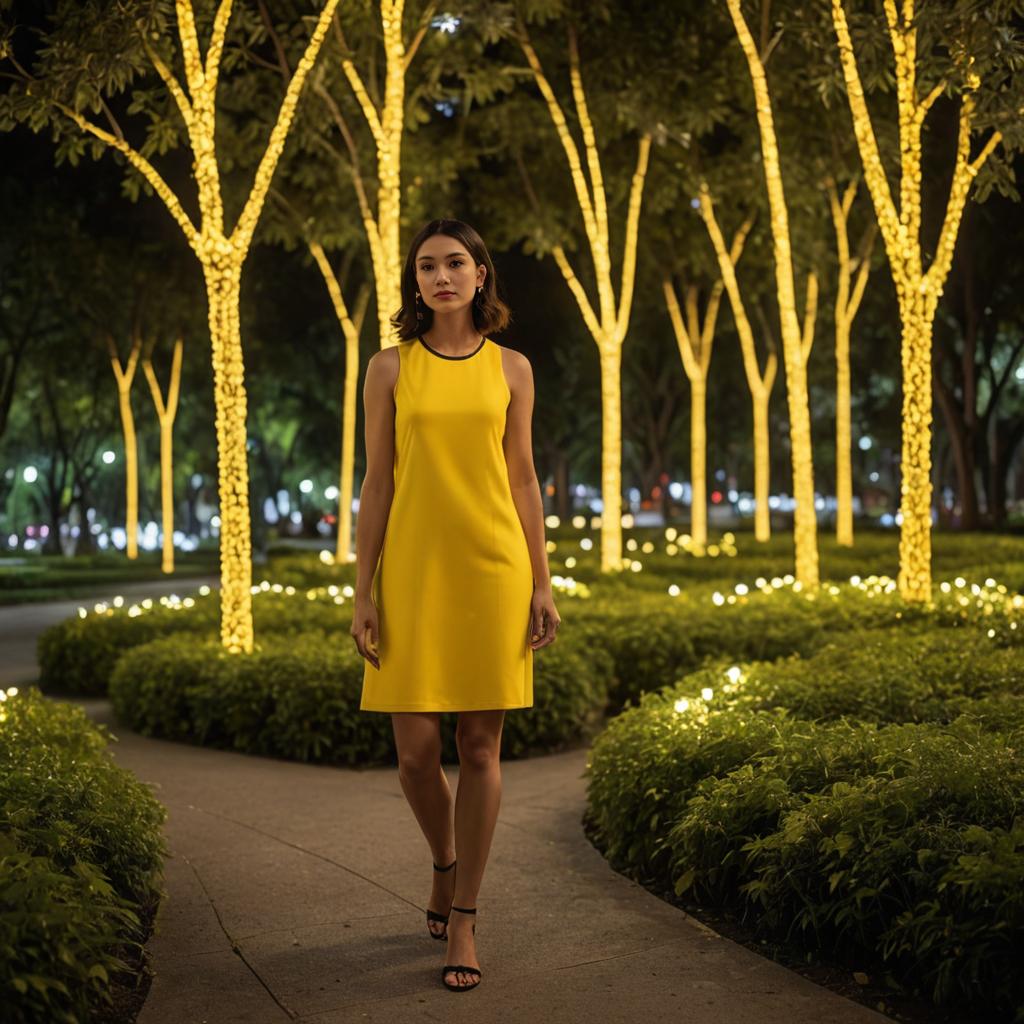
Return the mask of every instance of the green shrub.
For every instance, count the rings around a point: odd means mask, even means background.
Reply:
[[[72,617],[50,627],[40,635],[37,645],[41,687],[48,692],[96,696],[106,695],[110,677],[119,658],[125,651],[160,637],[187,633],[215,637],[219,631],[220,597],[216,590],[207,595],[194,597],[192,605],[170,607],[160,604],[133,616],[130,605]],[[258,634],[276,635],[287,632],[315,629],[333,629],[347,634],[351,620],[351,603],[336,604],[331,595],[319,593],[314,601],[307,599],[305,592],[286,592],[278,585],[278,590],[261,590],[253,596],[254,628]]]
[[[831,640],[813,654],[802,658],[795,655],[775,661],[725,666],[724,659],[690,675],[672,690],[675,696],[697,697],[706,687],[714,693],[714,704],[753,710],[782,709],[801,719],[831,719],[847,716],[873,722],[950,721],[964,713],[992,714],[1005,704],[1005,698],[1024,695],[1024,658],[1019,646],[1003,646],[975,628],[923,629],[908,626],[901,629],[854,631]],[[978,705],[977,698],[994,698],[994,703]]]
[[[390,715],[359,710],[364,664],[346,630],[343,637],[322,632],[267,637],[251,655],[228,654],[216,640],[171,636],[129,650],[120,658],[110,682],[110,698],[119,720],[143,734],[295,760],[350,765],[394,763],[395,752]],[[534,654],[534,708],[509,713],[503,731],[503,751],[512,758],[533,750],[553,751],[587,736],[599,720],[606,701],[611,666],[600,653],[585,656],[580,644],[560,639],[559,643]],[[444,733],[444,756],[453,761],[457,755],[452,737]]]
[[[918,627],[838,636],[809,658],[729,667],[722,661],[650,695],[612,721],[594,743],[588,767],[587,828],[612,865],[643,881],[708,904],[729,905],[748,918],[759,934],[825,949],[859,968],[874,964],[940,1003],[970,1002],[1006,1019],[1024,1000],[1024,982],[1016,968],[1024,951],[1024,669],[1016,630],[991,637],[974,626],[926,631]]]
[[[160,831],[166,814],[149,789],[126,770],[116,766],[106,751],[109,734],[105,727],[92,724],[82,709],[43,698],[35,689],[27,689],[0,703],[0,984],[5,1021],[15,1024],[85,1024],[99,1008],[111,1005],[110,986],[131,969],[123,957],[144,942],[142,918],[151,914],[159,897],[157,877],[166,848]]]

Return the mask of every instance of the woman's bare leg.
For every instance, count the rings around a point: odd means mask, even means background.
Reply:
[[[434,862],[444,868],[455,859],[452,794],[441,763],[440,713],[436,712],[404,712],[391,714],[398,757],[399,779],[406,797],[429,845]],[[427,908],[445,914],[452,901],[454,877],[461,865],[447,872],[438,872],[431,869],[433,887]],[[444,935],[446,926],[440,922],[429,922],[428,926],[435,934]]]
[[[453,905],[469,908],[475,907],[497,821],[501,798],[500,741],[505,711],[500,709],[459,713],[456,739],[459,752],[460,770],[455,809],[455,839],[459,860]],[[476,916],[453,912],[448,927],[447,963],[466,965],[479,968],[472,929]],[[457,984],[473,984],[475,977],[460,973],[448,975],[448,980]]]

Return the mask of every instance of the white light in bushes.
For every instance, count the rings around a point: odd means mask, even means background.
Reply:
[[[713,697],[713,692],[712,688],[708,687],[704,687],[701,691],[701,696],[704,701],[711,701]]]
[[[674,703],[674,710],[679,713],[685,713],[689,708],[689,700],[686,698],[681,698]]]
[[[320,562],[327,565],[333,565],[335,560],[333,553],[326,549],[320,551],[319,556]]]
[[[6,692],[7,696],[10,697],[16,696],[19,692],[17,687],[9,687]]]
[[[545,518],[545,525],[550,528],[557,528],[560,524],[560,517],[552,513]]]
[[[731,683],[736,684],[742,676],[742,670],[737,666],[731,666],[725,673]]]
[[[725,597],[719,592],[717,591],[713,593],[712,598],[713,603],[717,606],[722,606],[725,602]]]
[[[673,597],[678,596],[680,592],[679,585],[673,584],[669,586],[668,591],[669,595]]]
[[[210,595],[211,589],[208,585],[202,585],[199,589],[199,593],[204,596]]]
[[[88,614],[87,610],[83,607],[78,607],[78,614],[80,618],[86,618]]]
[[[586,518],[581,515],[575,515],[572,520],[572,525],[577,529],[582,529],[586,527]]]
[[[742,596],[747,594],[750,591],[747,585],[743,583],[738,583],[735,588],[735,593]]]
[[[568,556],[565,560],[565,567],[570,569],[576,567],[576,558],[573,556]]]
[[[582,550],[590,551],[593,547],[593,539],[584,537],[580,541],[580,546]]]

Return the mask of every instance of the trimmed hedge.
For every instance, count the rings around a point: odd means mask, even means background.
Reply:
[[[81,708],[51,701],[32,688],[0,701],[0,994],[4,1021],[13,1024],[83,1024],[112,1003],[111,988],[125,978],[130,986],[134,969],[124,959],[141,956],[146,927],[161,895],[156,879],[167,850],[160,830],[167,814],[147,787],[114,763],[107,751],[108,730],[90,722]]]
[[[171,636],[133,648],[120,657],[110,683],[110,698],[119,720],[142,734],[246,752],[312,762],[358,766],[395,762],[395,748],[390,716],[359,711],[364,663],[355,646],[321,632],[266,639],[252,655],[228,655],[214,638]],[[611,662],[599,652],[583,651],[578,641],[562,637],[557,644],[534,654],[534,707],[506,717],[503,732],[503,753],[515,759],[533,752],[552,752],[589,738],[601,722],[611,676]],[[458,757],[453,739],[445,731],[443,756],[453,761]]]
[[[841,636],[806,659],[707,667],[656,693],[645,694],[596,739],[588,766],[587,829],[613,866],[660,890],[687,893],[699,903],[730,906],[763,935],[827,949],[854,966],[877,965],[938,1003],[968,1002],[1006,1020],[1024,1005],[1024,982],[1018,969],[1024,951],[1024,665],[1018,632],[963,628],[929,632],[916,628]]]

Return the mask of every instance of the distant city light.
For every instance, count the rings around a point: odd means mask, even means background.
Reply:
[[[38,472],[35,466],[27,466],[23,472],[23,480],[27,483],[34,483],[38,477]]]
[[[457,16],[449,13],[445,13],[434,18],[431,23],[432,27],[443,33],[454,34],[460,26],[462,20]]]
[[[872,446],[872,442],[871,438],[865,435],[860,438],[858,444],[859,447],[862,451],[866,451],[870,450]]]
[[[115,452],[111,450],[107,450],[102,453],[102,461],[106,464],[111,464],[115,462],[116,456]]]
[[[336,500],[339,495],[339,489],[335,486],[332,485],[325,489],[324,495],[327,500]]]
[[[300,482],[299,488],[302,493],[307,494],[311,493],[314,487],[313,482],[309,479],[305,479]]]

